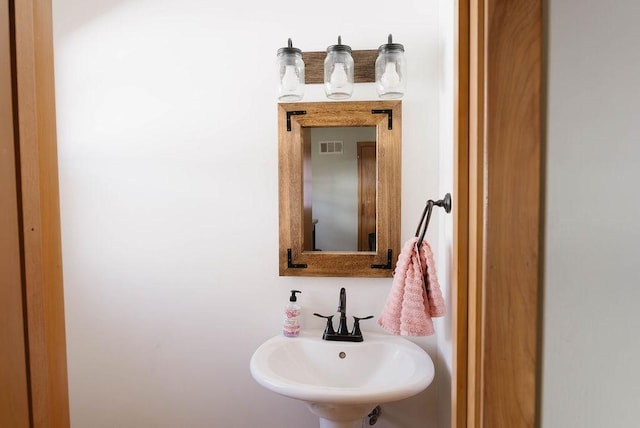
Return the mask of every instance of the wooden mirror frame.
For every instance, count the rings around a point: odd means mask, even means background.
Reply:
[[[391,277],[400,248],[401,136],[401,100],[391,101],[328,102],[304,103],[282,103],[278,105],[279,199],[279,276],[382,277]],[[355,127],[376,126],[377,177],[376,192],[377,202],[376,235],[377,243],[375,252],[304,251],[304,237],[303,165],[304,161],[303,144],[312,127]]]

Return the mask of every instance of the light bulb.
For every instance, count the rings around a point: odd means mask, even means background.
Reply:
[[[396,64],[393,62],[388,62],[385,67],[385,70],[383,74],[380,79],[382,86],[388,89],[396,87],[400,82],[400,77],[396,70]]]
[[[295,70],[295,66],[291,65],[285,65],[285,72],[282,78],[282,89],[286,92],[294,92],[298,88],[299,80]]]
[[[348,79],[346,71],[343,63],[335,63],[334,69],[331,75],[330,83],[333,88],[339,89],[345,87],[348,83]]]

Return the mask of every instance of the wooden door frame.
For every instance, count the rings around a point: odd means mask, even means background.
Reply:
[[[454,370],[452,390],[452,426],[456,428],[469,427],[533,427],[539,425],[539,311],[541,223],[541,163],[542,141],[541,111],[542,51],[542,0],[457,0],[456,12],[457,41],[456,46],[454,184],[454,239],[456,246],[454,257],[455,286],[454,291]]]
[[[16,175],[14,183],[17,197],[15,204],[19,217],[20,264],[22,286],[26,349],[26,375],[28,383],[30,427],[69,427],[69,411],[62,271],[54,86],[52,17],[50,0],[9,0],[10,34],[12,49],[12,83],[14,119],[14,136]],[[2,187],[12,184],[3,180]]]
[[[20,239],[20,213],[18,205],[18,196],[14,126],[15,112],[13,95],[12,50],[9,0],[0,0],[0,427],[28,427],[30,422],[28,380],[27,373],[27,350],[24,323],[22,258]]]

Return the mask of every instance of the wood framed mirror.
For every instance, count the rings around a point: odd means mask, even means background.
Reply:
[[[401,101],[386,101],[291,103],[278,104],[279,163],[279,274],[284,276],[391,277],[400,248],[401,136]]]

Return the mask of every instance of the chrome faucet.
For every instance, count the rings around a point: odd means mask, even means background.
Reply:
[[[346,292],[345,288],[341,288],[339,296],[339,303],[337,311],[340,315],[339,327],[336,333],[333,327],[333,315],[325,316],[315,313],[313,315],[327,319],[327,324],[323,336],[323,340],[336,341],[343,341],[360,342],[364,340],[359,325],[360,320],[364,320],[373,318],[373,315],[364,318],[354,317],[353,331],[349,332],[347,324],[346,313]]]

